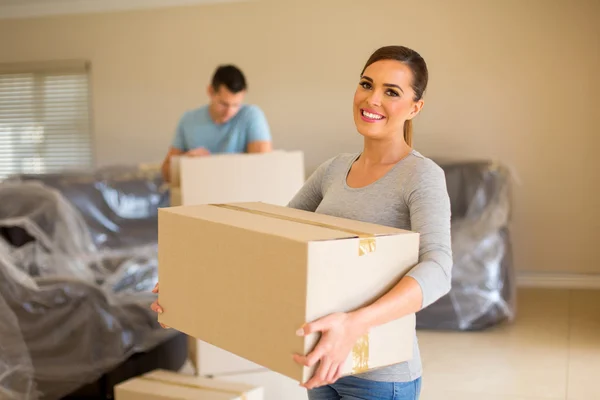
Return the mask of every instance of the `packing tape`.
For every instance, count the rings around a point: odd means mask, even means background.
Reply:
[[[368,333],[360,338],[355,344],[352,350],[353,362],[353,374],[358,374],[367,371],[369,368],[368,364],[369,356],[369,337]]]
[[[242,400],[247,400],[246,392],[235,390],[210,387],[197,384],[178,382],[168,380],[155,377],[142,375],[140,378],[145,380],[168,384],[185,387],[189,388],[196,389],[208,390],[222,393],[236,395]]]
[[[359,240],[359,257],[369,253],[376,251],[376,240],[375,235],[368,233],[349,229],[314,221],[307,220],[258,210],[255,210],[239,206],[228,204],[210,204],[213,206],[260,215],[305,224],[340,231],[358,236]]]

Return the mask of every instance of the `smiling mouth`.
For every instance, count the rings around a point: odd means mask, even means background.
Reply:
[[[385,119],[383,115],[376,113],[366,111],[363,109],[360,110],[362,119],[368,122],[376,122]]]

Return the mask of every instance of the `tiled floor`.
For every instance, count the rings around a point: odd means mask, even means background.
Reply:
[[[517,319],[511,324],[506,324],[481,332],[418,332],[424,368],[422,400],[600,400],[600,291],[582,290],[520,289],[518,294]],[[287,389],[288,399],[306,398],[304,392],[300,395],[295,384]],[[269,399],[282,397],[270,395]],[[244,381],[238,378],[232,380]]]
[[[500,326],[483,332],[463,333],[435,332],[418,332],[424,367],[422,400],[600,400],[600,291],[582,290],[521,289],[518,298],[518,315],[513,324]]]

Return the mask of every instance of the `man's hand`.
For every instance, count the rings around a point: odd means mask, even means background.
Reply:
[[[194,157],[207,156],[211,154],[210,151],[203,147],[199,147],[188,151],[189,152],[184,153],[185,157],[186,156]]]
[[[309,367],[314,365],[319,361],[319,365],[313,377],[302,386],[309,389],[334,383],[340,378],[341,369],[352,349],[360,337],[365,333],[363,327],[355,320],[351,314],[345,313],[335,313],[307,324],[296,333],[300,336],[304,336],[316,332],[321,332],[321,337],[315,349],[308,356],[293,355],[295,361],[300,364]]]

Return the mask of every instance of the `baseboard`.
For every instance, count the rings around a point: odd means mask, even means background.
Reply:
[[[600,289],[600,274],[578,274],[556,273],[541,273],[523,272],[521,273],[517,273],[516,281],[518,287],[545,288],[580,289]]]

